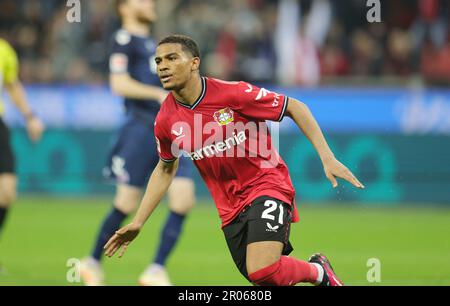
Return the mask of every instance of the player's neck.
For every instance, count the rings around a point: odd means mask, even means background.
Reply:
[[[122,28],[126,30],[130,34],[138,36],[147,37],[150,35],[150,25],[145,23],[142,23],[136,20],[132,19],[125,19],[122,24]]]
[[[186,104],[193,105],[198,99],[202,93],[203,88],[202,87],[202,81],[201,77],[198,73],[197,75],[190,79],[187,83],[183,88],[179,90],[175,90],[172,92],[175,98],[179,101]]]

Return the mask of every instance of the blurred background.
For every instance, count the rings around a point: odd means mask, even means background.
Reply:
[[[450,47],[448,39],[449,3],[445,0],[414,0],[382,1],[382,22],[369,23],[366,18],[369,8],[364,0],[339,1],[335,0],[302,1],[272,0],[239,0],[233,1],[167,0],[158,2],[159,19],[153,32],[155,37],[161,38],[170,33],[184,33],[196,39],[201,47],[204,58],[203,69],[205,74],[228,79],[243,79],[261,82],[276,82],[285,85],[315,86],[326,84],[359,84],[396,85],[415,84],[448,85],[450,81]],[[106,79],[108,42],[118,25],[109,0],[83,1],[82,22],[73,24],[67,22],[66,17],[67,12],[66,1],[52,0],[0,0],[0,33],[14,45],[21,58],[22,64],[21,75],[24,81],[31,83],[103,83]]]
[[[356,165],[365,165],[356,170],[367,182],[379,182],[380,191],[374,191],[373,200],[398,201],[431,201],[450,202],[450,166],[449,162],[450,104],[449,88],[450,80],[449,2],[437,0],[403,1],[382,1],[381,22],[370,23],[365,19],[369,8],[362,0],[334,1],[265,1],[261,0],[235,1],[166,1],[157,1],[159,17],[153,32],[157,40],[173,32],[193,36],[202,48],[203,74],[228,80],[243,80],[284,92],[309,104],[343,158],[354,156]],[[14,139],[18,156],[22,191],[61,193],[97,193],[106,188],[100,173],[108,150],[109,133],[121,123],[122,111],[120,99],[112,95],[107,87],[108,69],[108,48],[112,35],[119,25],[108,0],[82,1],[81,23],[69,23],[66,19],[68,8],[65,1],[13,0],[0,0],[0,35],[12,43],[20,57],[20,77],[28,86],[29,96],[35,110],[45,121],[50,129],[31,160],[29,146],[20,130],[22,119],[9,104],[5,120],[14,128],[20,128]],[[299,184],[314,186],[323,183],[321,175],[313,176],[317,168],[301,165]],[[307,199],[327,199],[330,195],[305,187],[298,190]],[[294,154],[291,161],[288,153],[297,151],[293,143],[280,141],[288,163],[296,164],[299,157]],[[287,119],[281,126],[281,137],[298,132]],[[315,154],[303,153],[307,166]],[[302,147],[304,138],[296,137]],[[358,142],[363,142],[367,148],[363,150]],[[437,158],[428,159],[433,154],[438,154]]]
[[[333,190],[323,175],[320,163],[312,147],[288,119],[278,127],[281,154],[288,165],[305,215],[315,220],[325,218],[330,226],[337,236],[329,240],[331,250],[348,272],[351,284],[365,284],[365,260],[374,255],[388,262],[387,284],[450,284],[450,267],[438,267],[432,272],[425,268],[409,269],[431,254],[431,262],[450,257],[450,67],[450,0],[409,0],[381,1],[381,22],[368,23],[366,16],[370,8],[365,0],[208,0],[157,0],[159,19],[152,32],[156,40],[172,33],[187,34],[198,41],[203,55],[202,70],[204,75],[230,80],[244,80],[289,95],[308,104],[324,130],[335,153],[368,187],[363,191],[356,191],[344,184],[337,190]],[[0,253],[13,267],[23,265],[16,253],[30,251],[34,229],[42,230],[42,224],[34,218],[36,211],[45,211],[64,221],[64,235],[69,235],[76,241],[60,256],[57,242],[48,248],[48,265],[61,261],[51,276],[42,278],[45,272],[27,273],[5,279],[3,284],[64,283],[64,264],[68,253],[81,257],[90,243],[89,237],[112,198],[113,186],[102,179],[102,171],[115,131],[123,119],[121,100],[110,92],[108,85],[108,48],[112,34],[120,27],[108,0],[82,1],[81,23],[68,23],[66,0],[0,0],[0,36],[9,41],[17,51],[20,59],[20,78],[25,83],[31,106],[47,125],[45,137],[38,145],[30,143],[23,128],[23,120],[5,96],[6,106],[5,120],[12,129],[22,199],[4,239],[11,253]],[[178,274],[174,279],[180,284],[244,284],[235,272],[224,245],[210,197],[200,178],[196,176],[200,215],[192,215],[191,232],[205,233],[201,218],[213,218],[214,237],[220,245],[215,256],[230,266],[230,275],[216,280],[213,272],[196,272],[194,280]],[[300,254],[321,245],[302,235],[315,235],[314,223],[306,217],[299,238]],[[179,267],[197,269],[175,255],[171,271]],[[115,267],[119,281],[134,281],[128,271]],[[145,261],[145,255],[131,258],[128,267],[132,270],[136,261]],[[16,242],[13,231],[29,244]],[[359,268],[350,267],[355,261],[361,263]],[[149,246],[143,244],[136,248],[147,250]],[[23,230],[25,223],[29,225],[29,231]],[[189,249],[187,242],[179,247]],[[75,228],[87,234],[77,234]]]

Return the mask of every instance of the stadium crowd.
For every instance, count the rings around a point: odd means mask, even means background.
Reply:
[[[160,17],[153,32],[157,39],[174,32],[190,35],[199,42],[204,56],[203,69],[206,74],[226,79],[243,79],[254,82],[276,82],[287,85],[315,86],[322,83],[330,83],[351,78],[366,80],[392,77],[398,80],[419,79],[432,84],[450,84],[450,45],[449,32],[450,0],[408,0],[382,1],[381,22],[369,23],[366,18],[369,8],[365,0],[235,0],[231,1],[215,0],[165,0],[157,1]],[[106,80],[108,66],[106,50],[112,33],[118,28],[110,0],[82,1],[81,23],[69,23],[66,18],[68,8],[65,1],[55,0],[0,0],[0,35],[12,43],[21,58],[21,78],[28,83],[47,83],[51,82],[72,83],[100,83]]]

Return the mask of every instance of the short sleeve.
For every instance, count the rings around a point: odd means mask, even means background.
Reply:
[[[245,116],[253,119],[260,120],[281,121],[284,117],[288,103],[288,98],[287,96],[270,91],[264,88],[260,88],[245,82],[239,82],[236,87],[237,93],[236,92],[235,110]]]
[[[12,83],[16,82],[18,78],[18,71],[19,67],[17,55],[13,48],[8,45],[7,48],[5,65],[4,72],[4,82],[9,84]]]
[[[129,59],[132,58],[132,38],[130,34],[124,30],[120,30],[115,35],[111,46],[109,62],[109,67],[110,73],[114,74],[127,73],[128,71]]]
[[[154,130],[156,141],[158,153],[161,160],[168,163],[174,162],[177,158],[173,153],[172,150],[172,142],[166,130],[165,129],[163,122],[159,121],[157,116],[157,118],[155,122]]]

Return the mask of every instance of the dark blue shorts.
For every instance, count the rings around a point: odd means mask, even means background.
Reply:
[[[117,139],[108,158],[107,165],[104,170],[104,175],[108,178],[115,179],[117,183],[141,188],[145,187],[152,172],[159,161],[154,133],[153,121],[150,124],[140,119],[129,116],[121,128],[118,133]],[[192,161],[185,157],[180,157],[179,167],[176,176],[191,178],[193,166]]]

